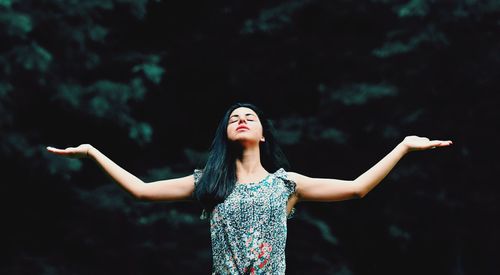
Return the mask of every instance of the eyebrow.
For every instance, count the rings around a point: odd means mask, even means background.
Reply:
[[[230,119],[234,117],[240,116],[236,114],[231,116],[230,115]],[[255,115],[251,113],[248,113],[244,115],[247,116],[251,115],[255,116]]]

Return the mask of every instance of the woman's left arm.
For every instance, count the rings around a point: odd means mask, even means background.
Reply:
[[[293,172],[289,172],[290,178],[297,183],[297,196],[299,201],[333,201],[344,200],[363,197],[385,178],[403,156],[409,152],[413,151],[431,149],[438,147],[448,146],[452,144],[452,141],[430,140],[428,138],[415,136],[408,136],[388,154],[371,168],[354,180],[343,180],[333,179],[311,178]]]

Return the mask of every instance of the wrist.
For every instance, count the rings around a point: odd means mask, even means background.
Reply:
[[[399,150],[404,154],[406,154],[410,152],[411,151],[408,145],[407,145],[402,142],[400,143],[395,147]]]
[[[94,155],[94,151],[96,150],[93,146],[89,145],[87,148],[86,153],[86,157],[88,158],[92,158]]]

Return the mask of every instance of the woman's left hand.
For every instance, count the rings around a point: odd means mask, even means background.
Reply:
[[[429,139],[425,137],[413,136],[407,136],[400,144],[406,148],[408,152],[420,150],[433,149],[437,147],[441,147],[448,146],[453,144],[451,140],[429,140]]]

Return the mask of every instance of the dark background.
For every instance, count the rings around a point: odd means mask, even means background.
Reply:
[[[498,178],[498,158],[500,59],[500,1],[457,0],[453,1],[410,0],[335,1],[319,0],[275,1],[148,1],[144,0],[32,1],[4,0],[0,2],[0,122],[2,249],[0,269],[1,274],[208,274],[212,263],[208,221],[200,221],[201,206],[187,202],[137,202],[101,171],[91,160],[61,158],[46,152],[45,146],[65,147],[89,143],[145,182],[188,175],[203,163],[217,125],[227,107],[237,101],[252,101],[274,120],[281,144],[292,166],[291,170],[313,177],[353,179],[367,170],[410,134],[453,141],[453,146],[411,153],[403,158],[383,181],[363,199],[332,203],[299,203],[295,218],[288,221],[287,274],[499,274]]]

